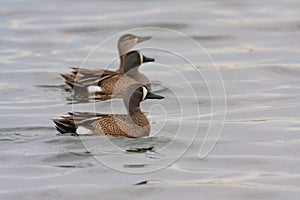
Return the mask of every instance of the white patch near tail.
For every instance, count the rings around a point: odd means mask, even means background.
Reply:
[[[97,86],[90,86],[87,88],[89,93],[93,93],[100,92],[102,91],[101,87]]]
[[[89,129],[82,126],[80,126],[76,129],[76,133],[79,135],[88,135],[92,134],[92,130]]]
[[[148,92],[147,88],[143,86],[143,96],[142,100],[145,100],[146,96],[147,96]]]

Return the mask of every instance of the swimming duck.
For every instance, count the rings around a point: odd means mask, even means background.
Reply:
[[[77,112],[71,113],[67,116],[62,117],[62,119],[55,119],[53,120],[56,125],[56,130],[62,134],[67,133],[73,133],[77,135],[88,135],[92,134],[101,135],[122,136],[129,137],[141,137],[148,136],[150,132],[150,126],[149,122],[147,118],[140,108],[140,103],[146,99],[161,99],[165,97],[157,95],[150,92],[144,85],[140,84],[133,84],[128,86],[123,96],[123,101],[127,111],[127,114],[104,114],[84,112]]]
[[[75,91],[78,90],[82,91],[85,89],[90,93],[94,93],[102,95],[122,95],[125,90],[127,86],[136,83],[140,83],[146,86],[148,90],[151,90],[151,85],[149,80],[143,73],[139,72],[139,68],[142,63],[151,62],[156,61],[152,58],[148,58],[138,51],[131,51],[126,54],[124,58],[124,74],[117,72],[111,72],[104,74],[100,76],[94,75],[88,77],[86,76],[82,77],[73,75],[74,76],[68,78],[71,80],[67,82]]]
[[[84,78],[95,77],[99,77],[103,75],[108,75],[112,73],[117,73],[115,72],[122,74],[124,73],[124,59],[127,52],[137,44],[147,40],[151,39],[151,36],[138,36],[131,34],[126,34],[122,36],[121,36],[118,41],[118,49],[120,61],[119,69],[115,71],[107,70],[93,70],[82,68],[78,68],[74,67],[70,69],[72,69],[72,74],[61,74],[61,75],[65,80],[65,81],[68,85],[72,85],[73,84],[75,79],[74,77],[79,76]]]

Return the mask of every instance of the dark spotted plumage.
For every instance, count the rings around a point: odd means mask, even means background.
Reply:
[[[61,134],[68,133],[72,133],[80,135],[84,129],[85,133],[100,135],[122,136],[129,137],[139,137],[148,136],[150,132],[150,125],[148,119],[140,109],[140,102],[146,99],[161,99],[165,97],[154,94],[148,91],[146,87],[140,84],[132,84],[126,89],[123,97],[123,101],[127,110],[127,114],[104,114],[85,112],[77,112],[71,113],[67,116],[62,117],[62,119],[55,119],[53,120],[56,126],[57,132],[58,130]]]

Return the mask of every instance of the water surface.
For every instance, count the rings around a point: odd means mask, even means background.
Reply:
[[[282,1],[188,1],[184,2],[180,1],[56,1],[45,0],[11,1],[5,0],[0,2],[0,42],[1,46],[0,55],[1,68],[0,79],[0,160],[0,199],[100,199],[142,199],[200,199],[299,199],[300,195],[299,184],[300,180],[299,161],[300,144],[299,131],[300,38],[300,22],[299,1],[294,0]],[[194,88],[198,88],[197,101],[186,92],[185,83],[175,81],[167,75],[169,71],[161,71],[150,65],[142,69],[153,80],[171,87],[176,93],[181,94],[181,102],[185,110],[183,125],[184,130],[175,135],[178,125],[178,108],[176,98],[166,91],[161,91],[160,95],[166,95],[169,100],[161,102],[171,111],[166,128],[157,134],[163,122],[159,108],[152,107],[153,101],[143,103],[143,111],[151,113],[153,137],[136,139],[98,137],[95,144],[92,137],[82,138],[67,136],[57,136],[51,120],[73,109],[69,101],[70,93],[66,91],[59,73],[67,73],[70,66],[79,66],[88,53],[95,45],[113,35],[125,30],[142,27],[159,27],[172,29],[185,33],[204,46],[219,68],[224,81],[227,97],[227,115],[223,131],[218,143],[206,159],[200,160],[198,155],[211,115],[211,104],[207,89],[202,79],[190,81]],[[210,85],[219,84],[217,80],[209,76],[212,69],[208,59],[199,55],[195,49],[180,38],[173,38],[159,31],[153,31],[150,46],[163,46],[169,49],[182,48],[187,57],[194,61],[202,73],[208,75],[207,79]],[[110,48],[102,48],[85,64],[95,69],[99,66],[106,66],[117,54],[114,42]],[[156,57],[158,63],[166,63],[186,76],[193,76],[191,71],[176,61],[150,49],[144,52]],[[93,109],[95,104],[98,112],[108,112],[111,101],[85,104],[76,104],[75,108],[79,110]],[[99,158],[113,164],[118,169],[134,172],[140,172],[150,170],[162,164],[168,164],[167,168],[151,173],[143,173],[134,175],[117,171],[100,162]],[[189,146],[192,135],[192,127],[199,122],[199,128],[194,141],[188,150],[176,163],[167,163],[174,160]],[[125,112],[120,100],[114,100],[116,105],[114,112]],[[127,152],[132,148],[151,148],[143,152]],[[174,144],[166,152],[160,151],[170,143]],[[200,106],[201,116],[195,113],[195,105]],[[218,103],[215,108],[221,112],[221,107]],[[112,143],[117,145],[120,149],[112,148]],[[84,144],[89,144],[88,150]],[[221,120],[214,123],[221,124]]]

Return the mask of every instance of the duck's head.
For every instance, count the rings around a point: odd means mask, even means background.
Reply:
[[[164,97],[150,92],[147,88],[146,86],[136,83],[138,84],[133,84],[127,87],[123,96],[123,101],[127,110],[129,113],[133,113],[139,111],[140,109],[140,102],[144,101],[146,99],[163,99]]]
[[[118,41],[118,46],[119,54],[120,56],[124,55],[137,44],[144,41],[151,39],[151,36],[138,36],[131,34],[126,34],[122,36],[121,36]]]
[[[141,52],[137,51],[130,51],[125,55],[124,66],[124,73],[128,72],[133,69],[133,68],[138,67],[142,64],[148,62],[153,62],[156,60],[153,58],[147,57],[142,54]]]

